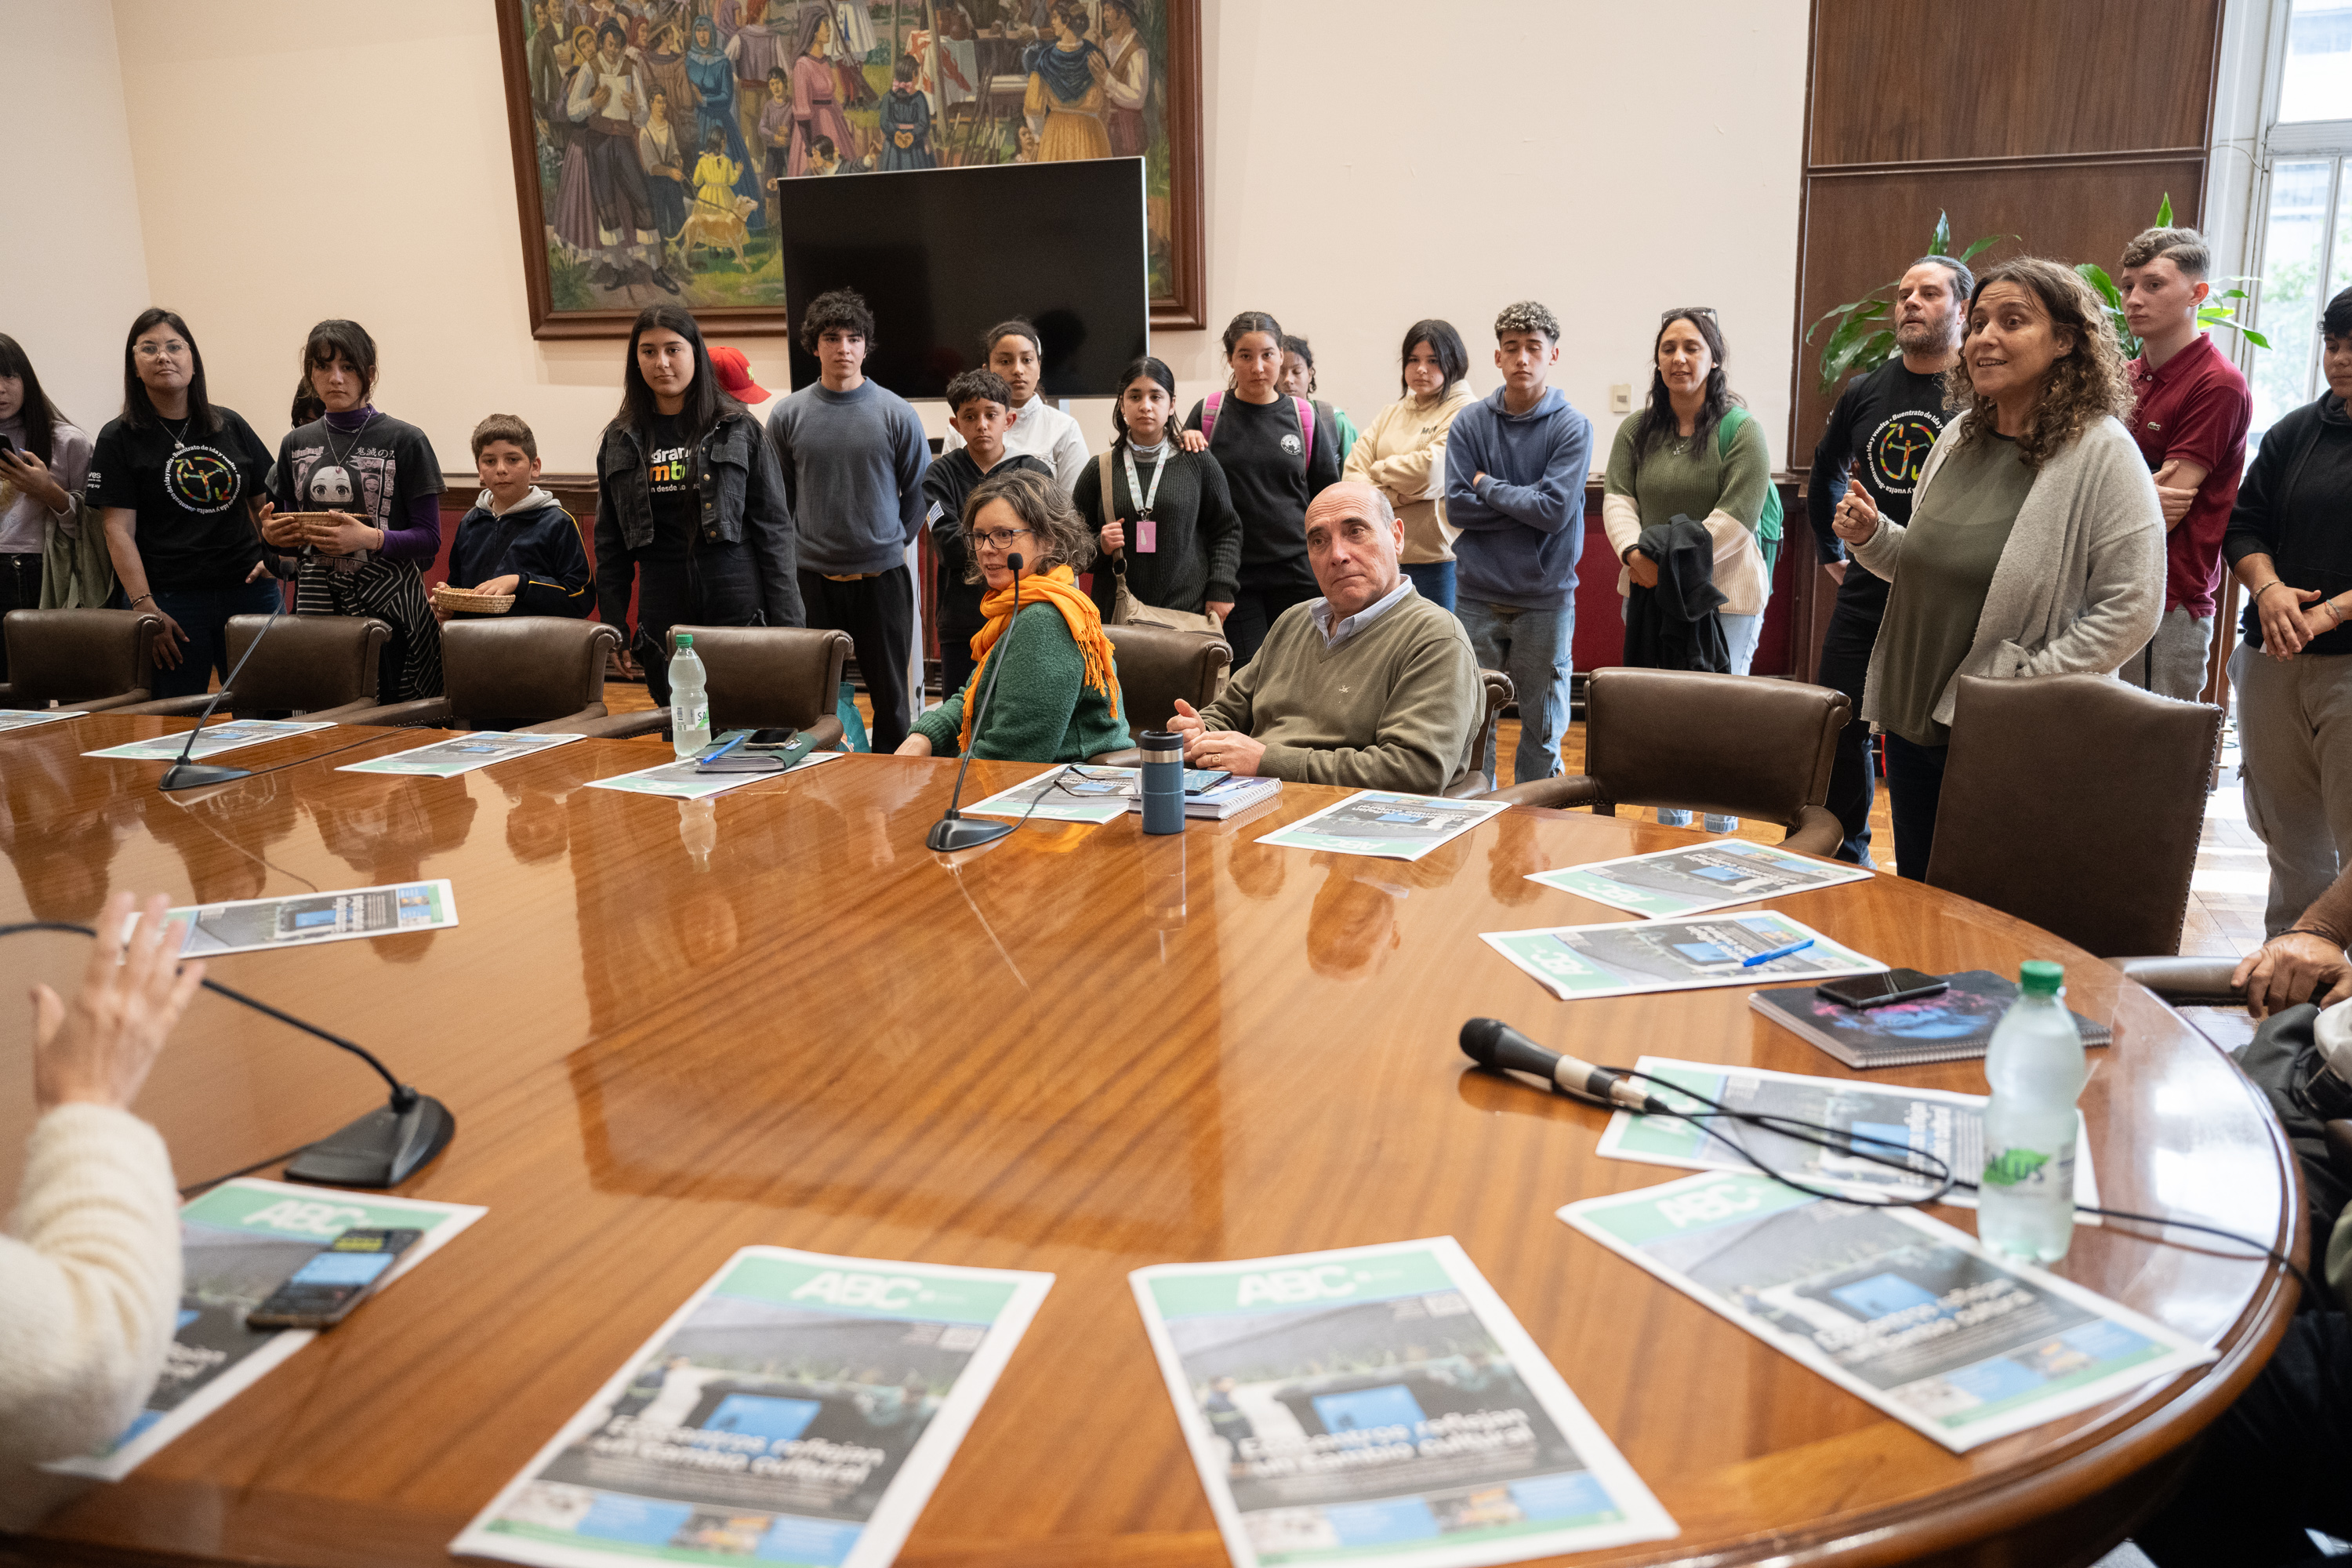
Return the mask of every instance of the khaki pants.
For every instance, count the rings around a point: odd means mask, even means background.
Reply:
[[[2147,646],[2126,660],[2117,673],[2126,682],[2169,698],[2191,701],[2200,700],[2205,688],[2215,616],[2192,616],[2185,607],[2177,606],[2164,613],[2157,634]]]
[[[2242,644],[2231,656],[2229,673],[2236,698],[2243,797],[2249,823],[2266,847],[2270,878],[2264,921],[2267,935],[2290,928],[2352,859],[2352,656],[2302,655],[2282,663]]]

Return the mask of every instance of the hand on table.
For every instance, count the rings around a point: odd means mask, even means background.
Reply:
[[[97,921],[98,931],[79,990],[69,1005],[45,984],[31,990],[35,1018],[34,1071],[36,1105],[42,1110],[73,1102],[127,1109],[135,1100],[153,1062],[202,980],[205,967],[200,961],[176,966],[174,959],[186,932],[185,920],[164,921],[168,900],[160,893],[149,898],[127,942],[121,936],[134,904],[133,895],[120,891],[108,900]]]
[[[2352,967],[2344,950],[2330,939],[2309,931],[2290,931],[2270,941],[2242,960],[2232,974],[2231,984],[2244,988],[2249,1015],[2256,1019],[2312,999],[2323,986],[2326,994],[2318,1000],[2324,1007],[2352,996]]]
[[[919,732],[909,734],[895,750],[893,754],[908,756],[928,757],[935,754],[932,742],[928,735]]]
[[[1208,730],[1195,710],[1181,698],[1177,702],[1178,714],[1171,722],[1170,730],[1184,738],[1184,760],[1188,767],[1220,769],[1240,776],[1255,776],[1265,748],[1263,743],[1237,731]]]

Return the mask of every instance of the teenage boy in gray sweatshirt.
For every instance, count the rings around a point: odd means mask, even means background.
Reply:
[[[875,333],[872,313],[857,292],[837,289],[812,300],[799,327],[802,346],[819,359],[820,384],[793,393],[773,408],[766,426],[782,465],[793,513],[801,521],[798,578],[809,626],[848,633],[874,708],[870,741],[876,752],[888,754],[906,738],[911,720],[914,594],[905,552],[923,525],[929,447],[919,418],[907,402],[863,375],[862,365]]]
[[[1591,445],[1590,422],[1546,383],[1559,355],[1559,322],[1545,305],[1526,300],[1507,307],[1497,316],[1496,364],[1505,376],[1502,388],[1458,414],[1448,435],[1445,482],[1445,521],[1462,532],[1454,546],[1457,559],[1457,609],[1481,668],[1504,670],[1514,680],[1521,723],[1513,783],[1547,779],[1560,772],[1560,743],[1569,717],[1577,566],[1583,544],[1585,489]],[[1497,759],[1490,738],[1482,766],[1493,777]]]

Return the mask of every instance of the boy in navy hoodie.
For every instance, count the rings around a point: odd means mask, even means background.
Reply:
[[[458,525],[449,553],[448,584],[480,593],[515,595],[509,615],[584,618],[594,606],[590,569],[577,521],[549,493],[535,484],[541,468],[532,431],[518,416],[494,414],[480,421],[471,437],[482,493]],[[443,610],[436,603],[434,613],[442,620],[481,617]]]
[[[1544,305],[1529,300],[1508,306],[1497,316],[1496,364],[1505,376],[1502,388],[1458,414],[1448,434],[1444,495],[1445,521],[1457,530],[1457,612],[1481,668],[1504,670],[1514,681],[1522,722],[1513,783],[1547,779],[1560,772],[1559,747],[1568,719],[1577,567],[1583,543],[1585,489],[1591,449],[1590,422],[1546,383],[1559,355],[1559,322]],[[1481,766],[1494,777],[1496,761],[1491,738]]]

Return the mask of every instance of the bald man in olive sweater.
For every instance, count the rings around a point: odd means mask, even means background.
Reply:
[[[1344,482],[1323,489],[1308,506],[1304,522],[1310,563],[1324,596],[1292,607],[1276,622],[1256,656],[1204,711],[1180,701],[1172,728],[1185,735],[1187,765],[1300,783],[1437,794],[1466,767],[1468,746],[1483,715],[1484,688],[1466,633],[1454,616],[1419,595],[1398,564],[1403,530],[1384,495],[1370,485]]]

